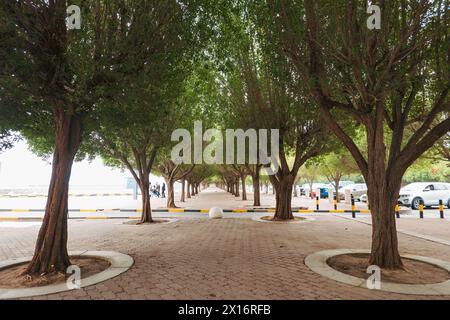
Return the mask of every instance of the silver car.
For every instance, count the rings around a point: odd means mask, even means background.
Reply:
[[[339,196],[340,200],[345,200],[345,196],[346,190],[350,190],[350,193],[356,201],[359,201],[360,197],[365,194],[367,193],[367,188],[366,184],[362,183],[357,183],[359,184],[351,184],[343,187],[339,189]]]

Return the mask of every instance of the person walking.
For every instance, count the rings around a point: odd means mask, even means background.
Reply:
[[[165,198],[165,194],[166,186],[164,182],[163,181],[162,188],[162,198]]]

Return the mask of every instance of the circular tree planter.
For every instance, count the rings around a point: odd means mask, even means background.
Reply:
[[[134,261],[132,257],[124,254],[112,251],[76,251],[68,253],[70,256],[87,258],[102,259],[107,261],[111,264],[107,269],[99,273],[81,279],[80,288],[90,286],[113,278],[125,272],[132,267]],[[62,283],[53,284],[44,286],[24,288],[0,288],[0,299],[11,299],[51,294],[68,291],[75,290],[68,287],[66,283],[62,281]],[[28,257],[24,258],[12,259],[0,262],[0,270],[2,270],[16,266],[31,261],[32,257]]]
[[[370,250],[358,249],[337,249],[335,250],[325,250],[308,255],[305,259],[305,265],[307,266],[313,271],[327,278],[343,283],[363,288],[367,288],[367,280],[344,273],[337,270],[328,265],[327,260],[338,255],[353,254],[369,254]],[[379,290],[390,292],[415,295],[450,295],[450,280],[442,282],[429,284],[406,284],[382,281],[382,273],[381,276],[381,288]],[[450,262],[446,262],[441,260],[427,257],[412,255],[403,255],[402,258],[405,258],[418,261],[423,262],[450,272]],[[370,277],[368,273],[366,277]]]
[[[281,221],[275,221],[265,218],[269,216],[258,216],[252,217],[252,220],[260,222],[272,223],[277,224],[291,224],[304,223],[309,222],[315,220],[314,218],[295,215],[294,216],[295,220]]]
[[[153,220],[154,222],[153,223],[149,223],[139,224],[140,218],[132,218],[134,219],[130,219],[124,222],[119,223],[119,224],[130,225],[138,226],[145,225],[156,225],[167,224],[179,221],[178,219],[174,218],[154,218]]]

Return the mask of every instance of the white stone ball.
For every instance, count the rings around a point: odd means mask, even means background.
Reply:
[[[218,207],[211,207],[209,211],[209,218],[212,219],[221,219],[223,217],[223,213],[222,208]]]

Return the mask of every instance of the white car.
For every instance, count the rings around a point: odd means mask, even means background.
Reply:
[[[439,205],[439,200],[442,200],[443,204],[450,208],[450,183],[428,182],[412,183],[407,185],[400,190],[398,202],[401,205],[405,206],[410,207],[416,211],[419,207],[420,201],[423,201],[424,206],[428,207],[433,206]]]

